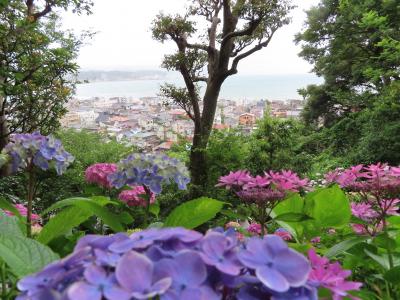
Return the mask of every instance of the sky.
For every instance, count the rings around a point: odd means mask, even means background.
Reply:
[[[89,43],[81,48],[78,60],[79,65],[85,70],[132,70],[155,69],[160,68],[163,56],[167,53],[172,53],[175,49],[173,42],[169,42],[162,44],[152,39],[150,30],[151,22],[160,11],[167,13],[183,12],[187,0],[94,0],[93,14],[89,16],[84,15],[78,16],[71,13],[63,13],[63,24],[64,28],[80,31],[89,29],[97,33]],[[318,4],[319,0],[292,0],[293,4],[297,6],[291,13],[292,23],[278,30],[267,48],[262,50],[242,61],[239,67],[239,73],[244,75],[305,74],[311,70],[311,66],[297,55],[301,48],[293,43],[294,35],[302,29],[306,18],[304,11],[314,5]]]

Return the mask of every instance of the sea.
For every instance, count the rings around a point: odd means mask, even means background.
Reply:
[[[289,75],[235,75],[228,78],[224,83],[221,90],[220,98],[239,101],[250,101],[263,99],[274,100],[303,99],[298,93],[298,89],[304,88],[308,85],[313,84],[320,84],[324,80],[313,74],[291,74]],[[172,83],[182,86],[184,82],[175,74],[171,74],[162,79],[145,79],[129,81],[104,81],[85,83],[77,85],[76,96],[79,99],[98,97],[108,98],[113,97],[132,97],[136,98],[145,97],[154,97],[158,95],[160,86],[165,82]]]

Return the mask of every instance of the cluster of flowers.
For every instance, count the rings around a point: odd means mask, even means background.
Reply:
[[[44,136],[37,132],[30,134],[15,134],[11,136],[11,142],[3,149],[2,154],[3,159],[2,164],[9,162],[11,163],[12,172],[17,172],[18,170],[27,168],[31,164],[43,170],[47,170],[53,167],[59,175],[65,172],[66,168],[75,160],[71,154],[64,150],[60,140],[56,139],[52,136]]]
[[[110,189],[112,188],[108,178],[109,175],[115,173],[117,170],[117,165],[112,163],[97,163],[88,167],[85,172],[85,178],[87,182],[99,185],[101,187],[106,189]]]
[[[132,154],[119,162],[117,172],[113,173],[108,176],[111,186],[118,188],[128,185],[129,186],[144,186],[148,187],[150,191],[156,194],[160,194],[162,189],[162,184],[164,183],[168,184],[174,182],[177,184],[179,189],[185,189],[190,180],[187,168],[178,160],[167,156],[163,154]]]
[[[141,206],[146,207],[147,203],[147,202],[144,197],[148,197],[145,190],[143,186],[136,186],[138,187],[134,187],[130,190],[125,190],[120,193],[118,197],[121,201],[125,202],[128,206]],[[150,204],[154,204],[156,199],[155,194],[151,192],[150,200]]]
[[[306,299],[317,299],[317,288],[322,285],[341,295],[346,295],[347,290],[359,288],[359,284],[344,281],[350,272],[342,270],[338,264],[331,265],[324,259],[314,255],[313,268],[303,255],[289,248],[281,238],[275,235],[266,235],[263,239],[256,237],[249,238],[240,243],[233,230],[224,231],[220,229],[209,230],[204,236],[200,233],[182,228],[167,228],[165,229],[150,229],[133,233],[129,237],[122,233],[109,236],[87,235],[78,242],[72,254],[62,260],[52,263],[36,274],[28,276],[17,282],[21,293],[16,299],[53,299],[96,300],[153,299],[158,296],[160,300],[169,299],[236,299],[241,300],[260,299],[287,300]]]
[[[91,183],[96,184],[101,187],[107,189],[111,189],[112,187],[109,178],[108,180],[109,175],[116,173],[118,169],[118,165],[111,163],[97,163],[88,167],[85,172],[85,178],[87,182]],[[118,196],[119,199],[124,202],[129,206],[146,206],[145,196],[146,192],[143,186],[131,186],[131,189],[122,191]],[[155,194],[151,192],[150,200],[150,204],[155,203]]]
[[[325,175],[327,182],[332,183],[337,183],[343,188],[349,191],[357,194],[359,199],[351,203],[352,214],[363,221],[361,225],[356,223],[350,225],[357,234],[364,234],[375,235],[382,230],[386,222],[385,218],[390,215],[398,215],[400,199],[396,198],[400,195],[400,168],[378,163],[379,164],[366,166],[360,165],[354,166],[348,169],[342,170],[338,169]]]
[[[355,299],[359,299],[351,296],[347,292],[354,290],[359,290],[363,283],[350,281],[345,280],[351,275],[351,271],[342,269],[341,265],[337,262],[331,264],[328,259],[317,255],[314,249],[310,249],[308,252],[308,257],[310,261],[312,269],[309,275],[308,283],[312,286],[322,287],[328,289],[332,292],[334,300],[339,300],[344,298],[342,297],[350,296],[350,298]]]
[[[240,170],[235,172],[230,172],[228,175],[220,177],[219,182],[216,186],[231,189],[244,201],[248,203],[264,204],[265,202],[280,200],[285,198],[287,192],[297,192],[301,189],[308,189],[308,179],[300,179],[296,173],[290,171],[272,172],[274,171],[265,172],[263,177],[258,175],[255,177],[251,176],[249,172],[245,170]]]

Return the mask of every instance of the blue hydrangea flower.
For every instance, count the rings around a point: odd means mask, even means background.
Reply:
[[[112,186],[117,188],[121,188],[126,185],[146,185],[154,194],[160,194],[162,190],[162,184],[169,184],[173,182],[177,184],[179,189],[185,189],[190,180],[188,171],[184,164],[177,160],[162,154],[131,154],[125,159],[121,160],[118,166],[118,171],[113,174],[110,174],[108,178]]]
[[[11,136],[11,142],[3,149],[2,154],[8,158],[6,160],[2,160],[2,164],[9,162],[13,173],[26,168],[32,164],[42,170],[47,170],[51,168],[55,169],[58,175],[63,174],[67,168],[74,160],[73,156],[64,149],[61,142],[52,136],[43,136],[39,133],[36,132],[31,134],[15,134]]]

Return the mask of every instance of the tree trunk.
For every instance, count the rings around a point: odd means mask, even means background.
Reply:
[[[190,158],[190,166],[192,185],[191,197],[197,197],[202,195],[202,188],[206,187],[208,179],[208,169],[206,151],[214,120],[218,98],[222,82],[218,80],[210,80],[207,86],[203,100],[203,110],[200,124],[196,125],[195,126],[193,141]]]

